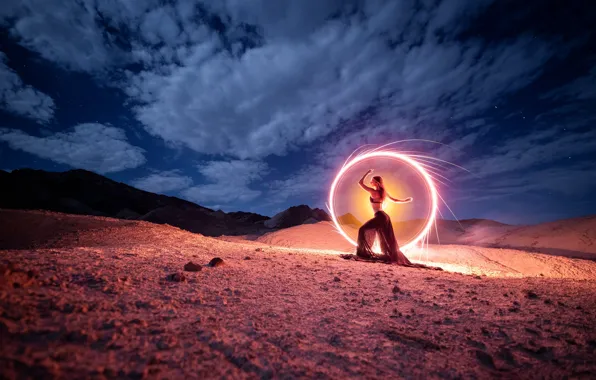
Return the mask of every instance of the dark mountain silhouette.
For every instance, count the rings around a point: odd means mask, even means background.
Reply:
[[[321,221],[331,221],[331,219],[326,212],[318,208],[312,209],[306,205],[300,205],[291,207],[277,214],[270,219],[264,222],[264,225],[269,228],[286,228],[307,223],[315,223]]]
[[[40,170],[22,169],[10,172],[0,171],[0,208],[17,209],[40,209],[75,214],[105,216],[126,219],[136,219],[170,225],[209,236],[216,236],[224,234],[233,235],[256,233],[264,228],[263,223],[268,217],[256,214],[243,212],[225,214],[221,211],[215,211],[178,198],[143,191],[86,170],[73,170],[65,172],[48,172]]]
[[[51,172],[29,169],[20,169],[10,172],[0,171],[0,208],[13,209],[36,209],[54,211],[72,214],[104,216],[122,219],[141,220],[162,224],[167,224],[208,236],[257,234],[268,232],[272,229],[283,228],[330,219],[323,210],[311,208],[305,205],[292,207],[275,216],[270,224],[270,217],[248,212],[234,212],[226,213],[220,210],[214,210],[174,197],[147,192],[89,171],[78,169],[65,172]]]
[[[239,212],[231,212],[227,213],[228,215],[232,217],[236,220],[249,223],[256,223],[263,222],[266,220],[270,219],[269,217],[253,213],[247,212],[237,211]]]

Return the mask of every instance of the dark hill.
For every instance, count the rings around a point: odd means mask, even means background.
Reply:
[[[263,228],[263,223],[268,217],[250,213],[235,213],[227,214],[220,211],[215,211],[178,198],[147,192],[85,170],[73,170],[65,172],[48,172],[40,170],[21,169],[10,172],[0,171],[0,208],[15,209],[41,209],[76,214],[105,216],[126,219],[140,219],[158,223],[165,223],[194,232],[210,236],[256,233]]]
[[[326,212],[318,208],[312,209],[306,205],[300,205],[291,207],[275,215],[264,223],[267,228],[286,228],[307,223],[315,223],[321,221],[331,221],[331,219]]]

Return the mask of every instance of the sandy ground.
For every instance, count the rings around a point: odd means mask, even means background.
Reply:
[[[407,254],[414,261],[432,265],[437,265],[447,270],[466,274],[470,274],[505,277],[537,277],[564,278],[596,280],[596,255],[590,251],[582,252],[574,250],[569,254],[570,250],[547,250],[547,253],[531,252],[506,248],[495,248],[481,247],[474,245],[440,244],[431,244],[423,249],[410,250]],[[354,247],[336,232],[332,224],[325,222],[298,226],[266,234],[254,239],[268,245],[292,248],[304,248],[337,251],[351,252],[355,251]],[[237,238],[224,238],[230,241],[242,241]],[[579,256],[591,259],[575,259]]]
[[[275,246],[270,242],[208,238],[163,225],[41,212],[0,211],[0,247],[11,247],[0,252],[0,378],[340,378],[351,377],[384,378],[592,378],[596,377],[596,286],[594,262],[518,251],[458,246],[431,247],[422,258],[451,270],[464,262],[484,275],[404,268],[388,265],[340,260],[329,239],[321,249]],[[298,228],[286,230],[286,242],[319,240]],[[199,272],[186,272],[182,269],[189,260],[202,265]],[[222,266],[204,266],[216,256],[224,260]],[[182,272],[185,281],[171,281],[166,276]],[[445,263],[446,257],[464,257]],[[531,269],[540,261],[540,269]]]

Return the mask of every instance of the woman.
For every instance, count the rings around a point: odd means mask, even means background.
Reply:
[[[372,168],[359,180],[359,185],[370,194],[370,202],[375,214],[373,218],[360,227],[358,234],[358,245],[356,253],[358,257],[366,259],[380,260],[406,266],[424,267],[422,265],[412,264],[404,254],[400,250],[395,237],[391,221],[389,215],[383,211],[383,203],[387,198],[396,203],[407,203],[414,200],[410,197],[402,200],[392,197],[386,190],[381,176],[374,176],[371,181],[371,186],[367,186],[364,182],[367,176],[373,172]],[[382,255],[373,254],[372,246],[376,236],[378,236]]]

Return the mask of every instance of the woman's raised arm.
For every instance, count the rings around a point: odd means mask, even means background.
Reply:
[[[374,191],[374,189],[366,185],[365,185],[364,181],[368,175],[372,173],[374,171],[371,169],[369,169],[358,182],[361,187],[365,190],[369,192]]]

